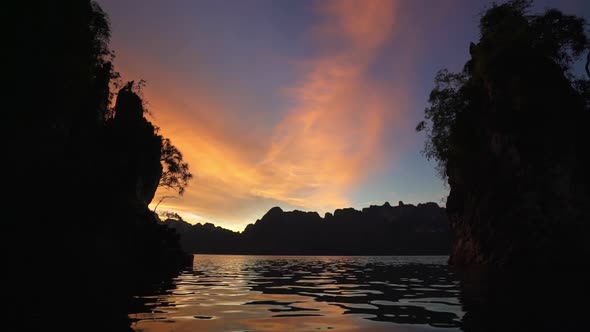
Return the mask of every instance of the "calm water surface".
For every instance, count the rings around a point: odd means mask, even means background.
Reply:
[[[254,256],[195,255],[193,269],[182,274],[158,293],[138,298],[146,304],[142,311],[129,315],[134,322],[132,326],[136,331],[382,331],[458,331],[464,314],[459,298],[459,282],[446,264],[447,256],[335,257],[329,256]]]

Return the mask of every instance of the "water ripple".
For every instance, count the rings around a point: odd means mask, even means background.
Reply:
[[[279,330],[302,331],[318,330],[355,331],[359,330],[388,331],[395,325],[402,331],[425,331],[441,328],[458,330],[463,312],[458,298],[459,284],[445,264],[445,257],[308,257],[195,255],[193,270],[185,272],[175,279],[171,287],[158,294],[140,297],[144,302],[144,310],[129,315],[134,322],[133,328],[139,331],[275,331]]]

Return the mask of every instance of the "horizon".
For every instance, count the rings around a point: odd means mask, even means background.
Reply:
[[[411,205],[416,207],[423,204],[434,203],[440,208],[446,209],[444,208],[446,207],[436,202],[423,202],[414,204],[401,201],[399,201],[397,205],[393,205],[388,201],[387,201],[380,205],[376,204],[360,208],[348,207],[344,207],[338,208],[333,211],[328,211],[322,214],[316,211],[295,209],[290,210],[286,210],[277,205],[272,207],[262,215],[254,220],[255,221],[250,222],[240,230],[223,227],[218,225],[213,222],[207,221],[200,221],[192,223],[182,217],[184,216],[178,215],[181,219],[176,219],[172,216],[167,216],[158,214],[158,216],[162,222],[166,222],[166,220],[170,219],[179,221],[183,221],[193,225],[201,224],[199,225],[211,224],[217,227],[221,227],[225,229],[233,231],[233,232],[242,233],[248,225],[252,225],[261,219],[271,210],[277,208],[286,213],[291,212],[317,213],[321,219],[325,219],[327,213],[334,215],[336,210],[353,209],[360,212],[367,208],[378,207],[382,207],[388,205],[391,207],[397,207],[401,206],[399,203],[403,203],[403,206]]]
[[[143,90],[153,121],[183,154],[194,176],[183,197],[163,200],[157,210],[177,213],[192,224],[209,222],[230,230],[242,230],[276,205],[286,210],[316,211],[321,215],[343,207],[359,208],[399,200],[413,204],[433,202],[441,205],[449,191],[435,170],[435,165],[421,154],[425,138],[424,133],[416,133],[414,128],[423,115],[436,73],[439,69],[460,70],[469,56],[469,43],[478,40],[477,22],[480,13],[494,1],[410,2],[379,0],[368,2],[343,1],[301,2],[245,1],[226,6],[215,1],[176,1],[171,3],[101,0],[97,1],[109,15],[112,31],[110,47],[117,54],[114,64],[124,81],[146,79],[147,85]],[[535,2],[534,11],[555,7],[567,14],[590,12],[588,3],[581,0],[559,1],[546,0]],[[160,189],[149,208],[171,193]]]

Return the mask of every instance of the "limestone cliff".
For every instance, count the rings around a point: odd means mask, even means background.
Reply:
[[[451,190],[447,202],[447,211],[454,237],[450,263],[458,265],[483,264],[512,267],[564,263],[579,263],[585,261],[590,253],[589,237],[590,209],[588,129],[590,114],[581,93],[577,91],[562,63],[538,45],[543,41],[539,23],[500,6],[483,17],[481,41],[470,46],[471,59],[466,65],[466,78],[461,93],[468,96],[465,109],[456,115],[448,145],[448,159],[446,163],[446,173]]]
[[[141,98],[132,90],[133,82],[124,87],[118,92],[114,118],[107,123],[107,137],[110,142],[110,151],[113,155],[114,167],[113,173],[119,178],[120,192],[138,200],[148,206],[154,196],[160,179],[162,175],[162,166],[160,161],[162,145],[162,137],[156,134],[155,127],[144,116],[144,109]]]

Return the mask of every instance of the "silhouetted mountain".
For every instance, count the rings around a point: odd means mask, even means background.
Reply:
[[[437,160],[442,174],[447,177],[450,188],[447,207],[454,235],[451,263],[460,265],[479,264],[519,267],[538,265],[588,262],[590,250],[590,162],[588,125],[590,121],[590,81],[575,76],[571,69],[571,64],[590,48],[583,19],[551,9],[540,15],[529,15],[530,1],[511,1],[501,5],[493,5],[480,19],[480,41],[469,46],[471,58],[460,73],[440,72],[436,79],[437,86],[430,95],[431,106],[425,111],[431,127],[425,150],[427,157]],[[418,124],[417,130],[429,129],[426,122]]]
[[[163,221],[163,224],[175,230],[180,236],[180,242],[185,252],[200,253],[230,254],[239,252],[240,234],[224,228],[208,223],[203,224],[199,223],[193,225],[182,220],[172,219],[170,218]]]
[[[181,235],[181,242],[185,250],[195,253],[262,254],[291,254],[296,255],[319,254],[341,255],[448,254],[450,241],[448,223],[444,209],[433,203],[413,205],[401,203],[393,208],[388,202],[381,206],[371,206],[360,211],[350,208],[336,210],[333,214],[327,212],[323,219],[317,212],[290,211],[286,212],[278,207],[272,208],[260,219],[246,227],[242,233],[233,232],[210,224],[191,225],[181,220],[167,219],[164,223],[175,229]]]

